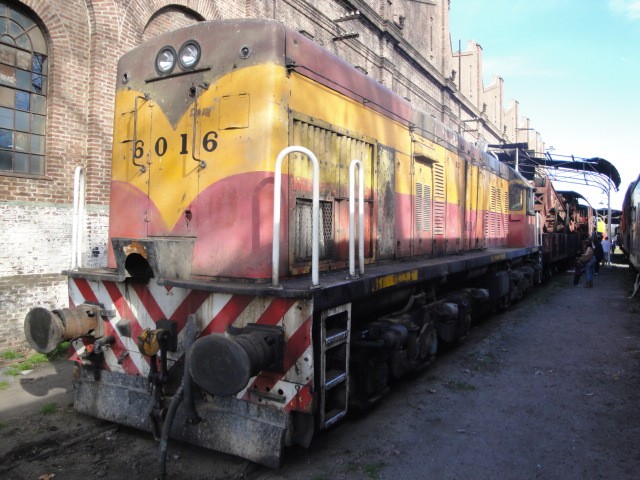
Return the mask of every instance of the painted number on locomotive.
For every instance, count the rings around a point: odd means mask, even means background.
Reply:
[[[202,149],[209,153],[215,151],[218,145],[217,139],[219,135],[214,131],[209,131],[202,137]],[[154,153],[159,157],[164,156],[168,150],[169,144],[165,137],[159,137],[155,142],[153,148]],[[183,155],[190,154],[188,149],[190,144],[188,134],[184,133],[179,136],[181,137],[180,154]],[[145,154],[145,145],[143,140],[137,140],[136,143],[134,154],[135,159],[141,159]]]

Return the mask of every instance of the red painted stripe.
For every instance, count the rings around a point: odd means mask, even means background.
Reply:
[[[220,311],[209,323],[200,336],[204,336],[213,333],[220,333],[224,332],[227,326],[231,325],[251,302],[255,298],[251,296],[240,295],[236,295],[231,297],[231,298]]]
[[[131,310],[127,301],[122,294],[115,282],[104,282],[104,286],[112,301],[119,315],[122,319],[129,320],[130,324],[131,337],[135,342],[142,330],[137,319]],[[119,332],[114,329],[108,321],[105,326],[105,333],[113,335],[115,340],[111,347],[114,354],[118,359],[127,349],[122,343]],[[141,373],[128,354],[123,360],[121,365],[126,373],[134,375]]]
[[[127,350],[120,339],[119,332],[116,331],[110,323],[106,322],[105,327],[105,335],[113,335],[115,339],[114,343],[110,347],[115,357],[120,358]],[[132,360],[130,355],[126,355],[123,359],[121,366],[126,373],[132,375],[137,375],[141,374],[138,368]],[[137,339],[140,329],[138,324],[138,332],[134,336],[132,327],[132,338]],[[102,368],[107,369],[108,367],[105,361]],[[149,359],[147,357],[143,357],[148,363]],[[133,321],[131,326],[133,327]]]
[[[296,302],[297,301],[293,299],[277,298],[270,303],[270,304],[259,318],[256,323],[267,325],[276,325]]]
[[[250,396],[251,390],[267,391],[271,391],[276,383],[282,378],[282,374],[273,372],[261,372],[254,380],[247,389],[242,399],[247,401],[251,401]]]
[[[305,321],[288,340],[285,347],[284,370],[286,373],[303,354],[310,344],[311,338],[311,315]]]
[[[309,383],[301,388],[295,396],[289,401],[285,407],[285,411],[300,411],[308,413],[313,413],[313,396],[311,393]]]
[[[99,303],[96,297],[87,280],[75,278],[74,281],[79,291],[85,300],[91,302],[95,303]]]
[[[178,324],[178,332],[186,325],[187,317],[196,312],[210,295],[210,293],[205,291],[192,290],[183,301],[171,316],[170,320],[175,320]]]
[[[104,282],[104,286],[121,318],[130,321],[131,335],[132,339],[137,339],[142,330],[138,320],[132,312],[126,299],[122,295],[120,290],[114,282]],[[116,331],[115,333],[117,338],[119,338]]]
[[[152,320],[155,322],[159,320],[166,318],[166,315],[158,304],[156,300],[146,285],[138,284],[134,284],[133,288],[141,302],[144,306]]]

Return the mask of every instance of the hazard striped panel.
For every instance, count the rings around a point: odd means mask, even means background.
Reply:
[[[238,394],[238,398],[262,404],[271,404],[287,410],[311,411],[311,390],[313,378],[313,358],[311,328],[313,307],[311,301],[302,299],[286,299],[275,297],[226,294],[159,286],[153,281],[146,285],[123,283],[90,281],[85,279],[69,278],[70,306],[76,306],[83,303],[99,303],[110,314],[105,318],[105,335],[113,335],[116,339],[113,345],[105,351],[103,369],[133,375],[147,376],[149,372],[149,358],[141,354],[137,346],[137,337],[144,328],[154,328],[157,321],[163,319],[175,320],[178,325],[178,351],[167,353],[169,367],[184,354],[184,339],[187,316],[195,313],[200,336],[216,333],[224,333],[228,326],[240,328],[252,323],[281,326],[284,330],[285,350],[283,372],[264,372],[251,379],[246,389]],[[75,353],[72,358],[77,361],[94,339],[84,338],[73,342]]]

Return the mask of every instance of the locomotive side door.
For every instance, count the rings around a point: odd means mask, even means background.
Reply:
[[[467,177],[466,190],[465,226],[464,230],[465,238],[465,249],[474,249],[480,247],[479,228],[479,205],[478,201],[479,187],[478,189],[479,177],[478,166],[468,161],[467,166]]]
[[[364,185],[364,258],[371,258],[373,254],[371,231],[373,227],[372,214],[373,207],[372,194],[373,162],[375,148],[372,140],[295,111],[290,117],[290,144],[306,147],[316,155],[320,166],[319,231],[319,244],[321,268],[340,268],[348,265],[349,223],[349,167],[352,160],[360,160],[363,169]],[[288,175],[288,225],[289,275],[301,274],[309,272],[312,249],[312,163],[303,154],[291,153],[286,164]]]
[[[395,221],[396,217],[395,213],[395,152],[390,148],[378,145],[377,170],[377,259],[393,258],[395,250]]]

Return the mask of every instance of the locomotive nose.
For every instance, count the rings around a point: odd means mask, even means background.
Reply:
[[[24,323],[24,330],[26,339],[30,346],[40,353],[51,353],[62,341],[88,335],[97,332],[101,326],[98,320],[100,316],[100,310],[98,306],[88,305],[79,305],[78,307],[70,309],[49,310],[41,307],[34,308],[27,313]]]

